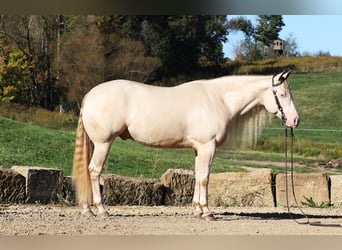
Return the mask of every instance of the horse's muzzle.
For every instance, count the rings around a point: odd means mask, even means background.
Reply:
[[[300,118],[298,114],[297,114],[295,115],[294,115],[287,117],[285,124],[286,126],[290,128],[294,128],[298,127],[300,122]]]

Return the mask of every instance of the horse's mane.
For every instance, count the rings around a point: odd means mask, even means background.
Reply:
[[[256,144],[261,135],[262,129],[267,123],[269,123],[272,117],[262,106],[257,106],[251,110],[247,113],[243,115],[236,117],[231,122],[228,129],[228,133],[227,138],[225,142],[222,146],[222,148],[231,149],[245,149],[251,147]]]

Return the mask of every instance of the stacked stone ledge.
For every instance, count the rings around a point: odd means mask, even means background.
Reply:
[[[271,207],[275,206],[274,201],[272,187],[272,170],[268,169],[259,169],[249,172],[232,172],[212,174],[210,178],[208,190],[209,190],[209,206],[228,206],[251,207]]]
[[[289,206],[300,206],[304,203],[311,199],[315,204],[319,206],[322,204],[330,204],[329,191],[329,180],[327,175],[322,173],[318,173],[302,174],[294,173],[293,178],[293,186],[292,187],[292,178],[290,174],[287,175],[287,189],[288,191],[286,195],[286,175],[284,174],[280,174],[276,175],[276,196],[277,206],[287,206],[287,201],[286,196],[288,196],[288,200]],[[293,199],[295,194],[296,199],[297,200]],[[294,186],[294,196],[293,193],[293,187]]]
[[[0,166],[0,203],[25,203],[26,198],[25,187],[25,177],[24,177],[20,174],[10,169],[6,169],[6,168]]]
[[[25,185],[26,203],[36,203],[45,204],[53,202],[58,202],[58,193],[61,187],[62,171],[58,169],[54,169],[37,167],[13,166],[11,169],[22,175],[26,179]]]
[[[143,206],[162,205],[163,203],[163,193],[164,195],[163,187],[160,183],[156,183],[154,180],[150,179],[129,177],[126,177],[113,174],[106,174],[102,176],[101,181],[103,189],[103,200],[104,204],[109,205],[145,205]]]
[[[179,169],[169,169],[161,176],[160,181],[151,179],[127,177],[111,174],[103,175],[101,179],[103,197],[105,205],[144,205],[148,206],[161,205],[167,205],[178,206],[191,205],[195,181],[194,171]],[[248,206],[261,207],[286,206],[285,187],[285,174],[274,174],[268,169],[260,169],[249,172],[237,173],[212,173],[209,182],[209,206]],[[37,203],[41,204],[54,203],[61,203],[69,205],[75,205],[75,194],[70,176],[63,176],[62,170],[36,167],[15,166],[10,169],[0,167],[0,203]],[[331,204],[337,207],[342,207],[342,175],[330,176],[320,173],[312,174],[295,174],[294,179],[296,196],[300,206],[306,197],[310,198],[317,204]],[[288,175],[289,205],[295,206],[292,195],[291,179]]]
[[[167,205],[180,206],[187,205],[192,203],[193,194],[195,185],[195,179],[194,172],[190,170],[180,169],[169,169],[161,176],[160,180],[162,184],[165,188],[164,197],[164,204]]]

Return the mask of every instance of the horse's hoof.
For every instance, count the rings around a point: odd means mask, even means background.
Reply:
[[[95,214],[90,210],[85,210],[87,211],[83,211],[82,214],[83,215],[86,217],[93,218],[91,217],[95,217]]]
[[[198,213],[194,213],[194,218],[198,219],[202,219],[202,217],[203,213],[201,212],[196,212]]]
[[[99,214],[98,212],[97,217],[102,218],[108,218],[109,217],[109,213],[106,211],[100,213]]]
[[[213,214],[210,213],[206,215],[202,215],[202,219],[208,221],[216,221],[216,219],[213,215]]]

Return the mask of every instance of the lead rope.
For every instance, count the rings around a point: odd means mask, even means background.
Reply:
[[[296,222],[297,224],[304,225],[316,226],[327,227],[342,227],[342,225],[340,224],[328,224],[322,223],[319,221],[311,222],[307,215],[306,214],[299,205],[296,196],[294,186],[294,161],[293,157],[294,153],[294,135],[293,128],[291,128],[291,136],[290,134],[291,140],[291,152],[290,156],[291,174],[291,181],[292,195],[294,200],[297,207],[300,211],[303,216],[305,217],[306,221],[300,221],[293,217],[292,214],[290,210],[288,188],[289,190],[288,183],[288,130],[286,126],[285,128],[285,174],[286,196],[286,202],[288,213],[290,218]]]

